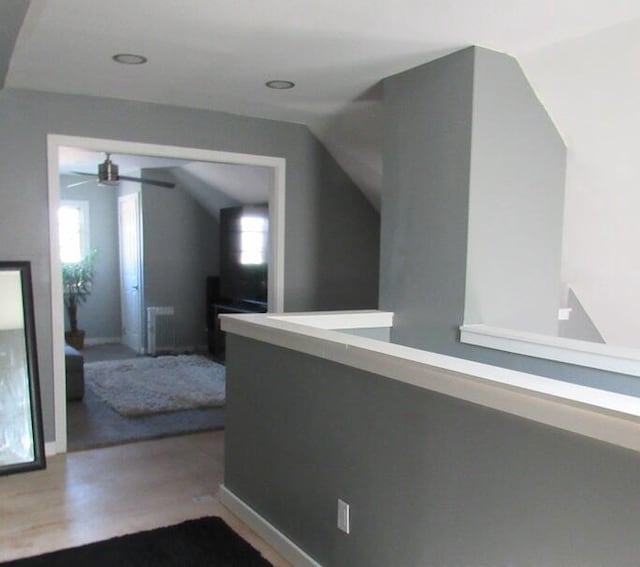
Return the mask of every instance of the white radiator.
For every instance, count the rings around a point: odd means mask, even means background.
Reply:
[[[147,307],[147,354],[154,356],[158,354],[168,353],[175,351],[176,345],[176,338],[174,318],[174,306],[157,306],[155,307]]]

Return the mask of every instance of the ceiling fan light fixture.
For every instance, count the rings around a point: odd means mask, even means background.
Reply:
[[[285,90],[293,88],[296,84],[294,82],[287,80],[270,80],[264,84],[269,88],[279,90]]]
[[[118,166],[111,161],[109,154],[108,153],[105,161],[99,164],[98,169],[98,180],[99,184],[106,185],[116,185],[119,183]]]
[[[112,59],[116,62],[121,64],[130,65],[139,65],[144,64],[148,61],[147,57],[138,54],[126,53],[121,53],[113,55]]]

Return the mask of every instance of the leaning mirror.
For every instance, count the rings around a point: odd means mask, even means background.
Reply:
[[[45,462],[36,350],[30,266],[29,262],[0,262],[0,475],[40,468],[44,468]]]

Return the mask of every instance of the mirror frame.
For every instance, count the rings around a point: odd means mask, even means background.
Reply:
[[[29,261],[0,261],[0,271],[19,271],[22,296],[22,308],[24,323],[24,336],[26,351],[26,358],[31,416],[30,415],[34,453],[34,457],[32,461],[12,463],[0,466],[0,475],[46,468],[46,464],[39,380],[35,326],[31,271],[31,265]]]

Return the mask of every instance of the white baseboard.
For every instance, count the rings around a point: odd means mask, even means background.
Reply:
[[[321,565],[312,558],[294,543],[231,491],[223,485],[220,485],[219,497],[222,504],[238,517],[270,545],[281,555],[288,561],[297,567],[321,567]]]
[[[121,337],[97,337],[95,338],[85,338],[84,344],[88,346],[94,346],[106,344],[117,344],[122,342]]]
[[[48,457],[52,456],[57,454],[58,452],[57,442],[55,441],[51,441],[53,442],[45,442],[45,456]]]

